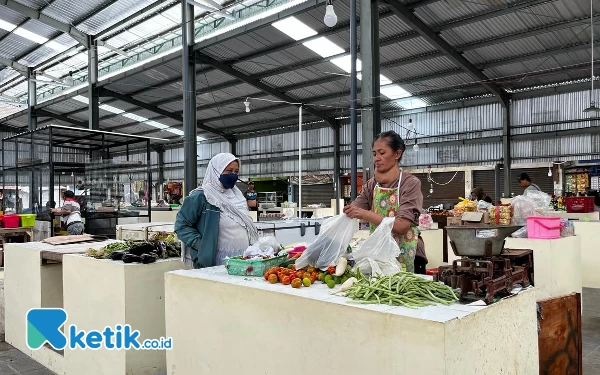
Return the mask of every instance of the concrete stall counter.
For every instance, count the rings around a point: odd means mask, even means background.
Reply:
[[[600,220],[600,212],[582,213],[568,213],[564,211],[551,211],[546,214],[546,216],[557,216],[565,219],[581,221],[595,220],[596,221]]]
[[[269,375],[280,373],[282,368],[289,373],[302,373],[309,367],[317,369],[320,373],[466,375],[500,373],[507,375],[539,375],[537,340],[537,325],[534,290],[530,290],[487,307],[478,307],[455,304],[450,306],[430,306],[418,309],[380,305],[349,304],[347,298],[330,294],[330,289],[320,282],[308,288],[295,289],[281,284],[269,284],[262,278],[228,276],[223,266],[199,270],[174,271],[166,274],[166,334],[173,339],[173,349],[167,352],[167,373],[173,375],[227,374]]]
[[[436,268],[444,264],[443,259],[443,229],[433,229],[431,230],[425,230],[421,232],[421,236],[424,242],[426,255],[428,259],[428,263],[426,267],[429,269],[432,268]]]
[[[598,235],[600,232],[600,221],[591,221],[587,222],[583,221],[574,221],[575,233],[581,240],[581,252],[582,274],[582,286],[588,288],[600,288],[600,249],[598,245]]]
[[[581,236],[577,236],[566,237],[549,240],[540,239],[514,238],[510,237],[506,239],[505,247],[512,249],[529,249],[533,250],[534,275],[534,281],[537,301],[566,295],[573,293],[582,293],[582,261]]]
[[[164,300],[164,276],[166,272],[186,268],[178,258],[163,260],[150,264],[129,264],[108,260],[100,260],[80,255],[90,248],[98,249],[113,241],[55,246],[37,242],[6,245],[6,259],[11,266],[6,268],[5,277],[6,324],[6,341],[59,375],[103,374],[126,375],[152,375],[164,373],[166,364],[164,352],[140,350],[66,350],[59,352],[47,347],[31,351],[26,344],[26,314],[30,308],[64,308],[69,316],[65,326],[73,324],[81,330],[102,330],[107,326],[127,324],[140,331],[142,339],[165,337]]]

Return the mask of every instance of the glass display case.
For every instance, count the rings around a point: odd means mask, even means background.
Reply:
[[[86,233],[114,237],[117,223],[151,222],[152,178],[150,160],[150,142],[157,143],[165,140],[124,134],[55,125],[45,127],[2,139],[2,188],[3,192],[2,205],[7,212],[38,214],[38,220],[53,220],[49,208],[60,208],[64,202],[63,193],[67,190],[73,191],[80,205]]]

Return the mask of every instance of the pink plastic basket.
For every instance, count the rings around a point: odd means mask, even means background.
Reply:
[[[560,227],[561,229],[560,217],[529,216],[527,219],[527,230],[528,238],[535,239],[553,239],[560,238]]]
[[[5,228],[19,228],[20,218],[18,215],[14,214],[5,214],[2,219]]]

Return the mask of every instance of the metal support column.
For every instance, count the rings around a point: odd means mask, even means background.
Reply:
[[[334,135],[334,148],[333,153],[334,163],[333,172],[334,192],[334,196],[336,200],[336,215],[339,215],[341,211],[341,208],[339,204],[339,201],[341,197],[341,184],[340,161],[340,126],[333,129]]]
[[[98,80],[98,49],[93,36],[89,36],[89,43],[90,47],[88,51],[88,98],[89,102],[88,107],[88,128],[94,130],[99,130],[99,94],[97,86]]]
[[[511,128],[510,105],[510,99],[506,99],[502,108],[503,132],[502,140],[503,160],[504,182],[504,191],[505,197],[509,198],[511,193],[511,182],[513,178],[511,175]]]
[[[351,138],[351,200],[354,201],[357,196],[357,150],[358,146],[357,133],[358,135],[357,126],[357,60],[357,17],[356,0],[350,0],[350,43],[351,65],[350,87],[351,101],[350,116]]]
[[[182,0],[182,37],[183,91],[183,118],[184,144],[184,180],[183,193],[184,197],[189,195],[189,192],[195,189],[198,183],[197,174],[197,143],[196,120],[196,96],[195,57],[193,52],[194,38],[194,11],[193,6]]]
[[[360,7],[361,33],[360,37],[361,53],[361,98],[362,108],[370,110],[361,112],[362,138],[363,174],[366,173],[367,169],[372,170],[372,164],[371,145],[374,139],[381,131],[380,77],[379,58],[379,0],[360,0]]]
[[[230,146],[231,154],[236,155],[237,155],[237,140],[234,138],[229,138],[227,139],[230,144]]]
[[[163,147],[155,147],[154,150],[157,154],[157,163],[158,161],[157,170],[157,180],[156,185],[157,201],[163,198],[162,196],[164,189],[163,184],[164,186],[164,153],[165,151]]]
[[[35,113],[35,106],[37,105],[36,82],[29,79],[28,84],[28,130],[31,131],[35,130],[37,127],[37,117]],[[35,78],[33,75],[33,69],[28,67],[28,78]]]

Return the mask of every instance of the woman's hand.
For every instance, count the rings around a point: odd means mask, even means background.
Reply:
[[[371,213],[371,211],[360,208],[352,205],[349,205],[344,207],[343,211],[345,215],[352,219],[368,220],[369,216]]]

